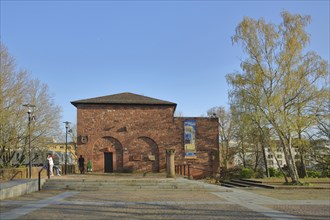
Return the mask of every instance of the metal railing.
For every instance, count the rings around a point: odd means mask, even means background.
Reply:
[[[44,169],[45,171],[45,167],[44,165],[38,173],[38,189],[40,192],[41,188],[41,173]],[[50,178],[50,166],[48,161],[47,166],[47,174],[49,180]]]
[[[191,178],[190,173],[190,165],[175,165],[175,173],[182,176],[187,176],[189,180]]]
[[[23,175],[23,172],[20,170],[16,172],[10,179],[11,180],[13,180],[17,175],[18,174],[20,173],[21,175],[21,179]]]
[[[213,170],[206,169],[195,167],[192,166],[192,165],[186,164],[182,164],[184,165],[175,165],[175,173],[182,176],[187,176],[188,179],[192,179],[191,170],[197,170],[205,172],[210,174],[210,176],[213,176],[217,173]]]

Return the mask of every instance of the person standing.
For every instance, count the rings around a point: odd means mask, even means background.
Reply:
[[[53,159],[51,154],[48,154],[47,159],[49,163],[50,176],[54,176],[53,173],[53,168],[54,164]]]
[[[80,174],[83,174],[84,170],[84,159],[81,154],[78,160],[79,166]]]
[[[60,173],[61,170],[58,165],[54,165],[54,170],[55,168],[56,174],[57,176],[61,176]]]

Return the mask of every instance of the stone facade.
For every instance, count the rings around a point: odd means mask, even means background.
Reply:
[[[175,149],[175,164],[190,164],[192,176],[198,177],[213,174],[217,172],[219,162],[218,155],[218,120],[215,118],[186,118],[182,117],[178,118],[174,117],[176,105],[177,104],[128,93],[124,93],[115,95],[71,102],[77,107],[77,124],[78,142],[77,155],[83,155],[87,164],[88,159],[92,162],[93,172],[161,172],[166,170],[166,149]],[[196,158],[192,159],[185,158],[184,139],[184,120],[196,120]]]

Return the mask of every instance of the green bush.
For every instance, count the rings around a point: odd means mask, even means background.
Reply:
[[[262,168],[258,168],[256,172],[254,174],[255,176],[253,177],[258,178],[264,178],[266,176],[264,170]]]
[[[312,170],[307,170],[308,177],[315,178],[320,178],[321,176],[321,172]]]
[[[280,170],[276,169],[272,167],[270,167],[269,169],[268,167],[270,177],[279,177],[283,176],[283,175]]]
[[[233,179],[240,178],[240,173],[242,169],[240,166],[237,166],[229,168],[227,170],[223,169],[221,170],[220,177],[222,179]]]
[[[242,168],[241,172],[240,173],[240,177],[243,178],[250,178],[254,177],[254,171],[252,169],[248,168]]]
[[[270,178],[271,177],[275,177],[276,170],[274,169],[276,168],[271,167],[269,168],[268,169]]]
[[[322,177],[328,177],[329,179],[330,175],[330,169],[325,169],[327,170],[323,170],[321,174]]]

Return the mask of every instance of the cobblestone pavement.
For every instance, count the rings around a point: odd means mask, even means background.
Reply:
[[[330,207],[329,200],[282,200],[256,194],[251,191],[232,189],[230,191],[222,190],[216,191],[204,190],[155,190],[151,191],[147,190],[127,191],[80,191],[44,190],[19,197],[4,200],[0,201],[0,220],[15,219],[199,219],[307,219],[330,219]]]

